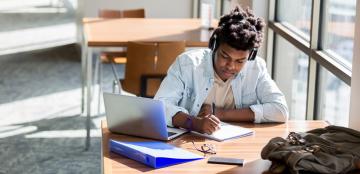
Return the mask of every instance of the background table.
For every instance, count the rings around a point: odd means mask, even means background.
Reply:
[[[172,19],[138,18],[103,19],[99,18],[83,18],[83,25],[82,62],[82,87],[81,114],[87,116],[86,126],[87,132],[86,143],[86,149],[88,149],[90,142],[90,116],[92,115],[91,111],[92,91],[92,59],[97,56],[93,56],[94,49],[102,49],[112,47],[126,47],[128,42],[132,41],[151,42],[160,42],[185,41],[187,47],[207,47],[209,39],[213,30],[203,29],[201,27],[200,19]],[[217,26],[217,21],[213,21],[213,26]]]
[[[196,150],[195,150],[191,142],[193,140],[198,147],[205,143],[215,145],[217,154],[215,155],[207,155],[206,159],[194,161],[159,169],[153,169],[142,164],[111,152],[109,152],[108,143],[109,139],[112,139],[126,141],[151,141],[150,139],[146,139],[111,133],[108,129],[105,120],[102,123],[102,165],[103,173],[107,174],[114,173],[124,173],[129,174],[145,172],[150,173],[207,173],[252,173],[269,173],[267,171],[271,164],[271,162],[267,160],[262,160],[260,156],[260,152],[270,139],[277,136],[286,138],[290,131],[302,132],[313,129],[325,127],[329,124],[324,121],[290,121],[284,124],[262,124],[242,123],[238,125],[254,130],[255,134],[251,136],[219,142],[207,139],[190,134],[189,133],[169,142],[171,144],[197,154],[204,155]],[[207,159],[211,156],[232,157],[245,159],[245,163],[244,167],[231,165],[208,164]]]
[[[87,44],[90,47],[111,47],[126,46],[128,41],[155,42],[184,41],[186,41],[186,47],[206,47],[210,36],[213,30],[203,29],[201,27],[200,19],[178,19],[180,18],[172,19],[146,18],[130,18],[110,19],[88,18],[83,19],[84,27],[84,32]],[[214,19],[213,26],[217,26],[217,21]]]

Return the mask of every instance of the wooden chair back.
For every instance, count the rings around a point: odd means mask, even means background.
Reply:
[[[154,43],[129,42],[127,50],[127,61],[125,69],[125,78],[122,82],[123,87],[125,91],[146,97],[150,97],[154,96],[160,85],[162,80],[165,76],[170,65],[174,62],[175,58],[185,50],[185,44],[184,40],[179,42]]]
[[[177,56],[184,52],[185,50],[185,41],[180,41],[176,42],[171,42],[159,43],[158,46],[158,59],[156,63],[156,73],[158,74],[162,74],[166,75],[169,67],[173,63]]]
[[[166,75],[169,68],[174,61],[175,61],[176,57],[185,51],[185,41],[181,41],[177,42],[171,42],[159,43],[158,46],[158,50],[157,48],[158,53],[157,60],[155,60],[155,67],[156,67],[155,71],[151,73],[147,76],[143,76],[142,88],[142,96],[149,97],[153,97],[156,93],[159,88],[161,83],[163,79]]]
[[[145,9],[136,9],[122,10],[104,9],[100,9],[98,15],[99,17],[104,18],[145,18]]]
[[[136,95],[140,95],[140,91],[141,75],[146,73],[150,73],[154,71],[154,59],[157,47],[155,43],[145,43],[133,42],[129,42],[127,46],[127,62],[125,66],[125,77],[122,81],[122,86],[125,91],[132,93]]]
[[[128,9],[130,10],[125,10],[121,11],[122,13],[122,17],[125,18],[145,18],[145,9]]]
[[[98,17],[105,18],[110,18],[108,19],[115,18],[121,18],[122,15],[120,10],[104,9],[100,9],[98,13]]]

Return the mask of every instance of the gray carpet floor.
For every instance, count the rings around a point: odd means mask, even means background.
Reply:
[[[5,173],[100,173],[101,169],[100,134],[100,120],[105,118],[102,116],[96,116],[92,117],[91,134],[91,148],[87,151],[84,150],[85,144],[85,117],[80,116],[81,82],[80,76],[81,68],[80,56],[79,52],[74,45],[55,48],[32,52],[0,56],[0,169],[0,174]],[[104,91],[111,90],[111,82],[113,78],[110,65],[104,65],[103,72],[103,77]],[[120,77],[123,77],[123,67],[119,66]]]

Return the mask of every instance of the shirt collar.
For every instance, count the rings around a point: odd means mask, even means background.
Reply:
[[[225,81],[223,81],[220,77],[216,72],[217,71],[214,71],[215,83],[221,84],[224,85],[230,82],[234,79],[235,76],[233,76]]]

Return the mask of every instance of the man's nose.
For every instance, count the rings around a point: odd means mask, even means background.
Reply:
[[[228,61],[226,65],[228,66],[226,67],[230,70],[233,70],[235,67],[235,62],[233,61]]]

